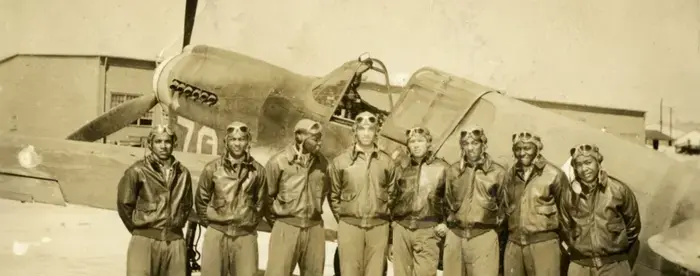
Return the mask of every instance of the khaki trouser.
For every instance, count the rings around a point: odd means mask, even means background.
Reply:
[[[258,251],[257,234],[246,235],[235,237],[227,236],[220,231],[209,227],[206,231],[202,248],[202,255],[201,276],[227,276],[231,275],[240,276],[252,276],[256,274],[258,270]]]
[[[386,263],[386,256],[388,244],[389,227],[388,223],[370,228],[361,228],[347,223],[341,220],[338,225],[338,241],[341,272],[341,276],[378,276],[383,275]]]
[[[393,253],[393,269],[394,275],[401,276],[433,276],[437,275],[438,261],[440,252],[439,243],[440,239],[435,232],[434,228],[410,230],[405,228],[399,224],[394,224],[393,229],[393,243],[392,247]]]
[[[313,226],[308,228],[300,228],[285,223],[281,221],[277,221],[274,225],[270,237],[268,261],[265,276],[291,276],[297,264],[299,265],[301,276],[322,276],[325,265],[325,229],[320,225]]]
[[[504,264],[504,276],[560,276],[560,265],[561,253],[558,239],[554,239],[522,246],[509,240],[506,248]]]
[[[497,276],[499,268],[499,244],[498,235],[494,229],[470,239],[462,238],[458,236],[451,231],[447,231],[443,260],[443,271],[444,275],[455,276]]]
[[[613,263],[604,265],[599,268],[582,266],[582,265],[572,262],[569,265],[568,272],[568,276],[631,276],[632,272],[629,263],[626,261],[621,261]]]
[[[128,246],[127,257],[127,276],[184,276],[186,273],[186,248],[184,239],[180,239],[171,241],[162,241],[141,236],[133,235]]]

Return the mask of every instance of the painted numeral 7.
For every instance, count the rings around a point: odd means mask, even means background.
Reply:
[[[181,116],[177,116],[177,122],[180,126],[181,125],[187,129],[187,131],[185,137],[183,147],[183,152],[188,152],[188,150],[193,134],[195,123],[192,121]]]

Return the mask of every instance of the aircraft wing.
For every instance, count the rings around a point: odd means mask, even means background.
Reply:
[[[69,203],[105,209],[116,210],[116,187],[124,171],[137,160],[144,157],[145,149],[140,148],[72,141],[58,139],[30,137],[5,133],[0,135],[0,197],[24,201],[63,205]],[[202,155],[175,152],[175,156],[182,163],[189,168],[195,181],[206,163],[216,157],[209,155]]]
[[[653,251],[661,256],[668,261],[676,264],[695,273],[700,273],[700,219],[693,218],[685,221],[649,238],[648,241],[649,246]]]
[[[12,199],[27,202],[37,202],[65,206],[66,203],[110,210],[116,210],[116,195],[118,181],[129,166],[144,156],[146,149],[95,143],[81,142],[50,138],[41,138],[2,133],[0,137],[0,198]],[[218,156],[180,152],[174,152],[175,157],[191,171],[194,189],[202,170],[206,164]],[[325,202],[323,216],[327,240],[335,241],[337,225],[332,215],[327,201]],[[269,148],[258,147],[251,150],[251,155],[264,165],[273,153]],[[260,223],[258,231],[271,232],[268,223]]]

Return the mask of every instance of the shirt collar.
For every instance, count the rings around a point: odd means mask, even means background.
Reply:
[[[468,167],[471,168],[475,168],[475,170],[481,170],[485,173],[486,173],[490,170],[492,165],[492,161],[490,157],[491,156],[484,152],[481,158],[475,163],[469,162],[466,158],[466,156],[460,160],[460,169],[463,173]]]
[[[366,153],[358,144],[354,144],[354,145],[352,149],[351,158],[354,162],[356,160],[360,153],[364,154],[367,156],[372,157],[376,157],[378,153],[378,148],[376,144],[373,145],[373,148],[371,152],[370,153]]]
[[[249,152],[246,152],[243,158],[236,160],[230,157],[228,152],[227,152],[221,157],[224,165],[225,166],[230,169],[234,169],[238,167],[247,166],[251,165],[253,161],[253,159]]]
[[[158,172],[162,173],[164,172],[163,168],[165,167],[165,163],[152,154],[150,154],[146,156],[146,161],[151,167],[153,169]],[[174,156],[170,156],[171,162],[171,169],[172,167],[174,169],[178,167],[179,161],[174,158]]]
[[[414,166],[420,165],[421,164],[425,164],[429,165],[436,160],[436,157],[434,156],[432,151],[428,151],[420,160],[415,160],[412,155],[408,154],[408,158],[410,159],[410,164]]]
[[[604,189],[608,186],[609,178],[607,174],[604,170],[601,170],[599,174],[597,183],[596,187],[593,187],[592,191],[599,187],[599,188]],[[574,180],[571,184],[574,192],[578,194],[582,194],[583,192],[583,185],[580,180],[576,179],[574,179]]]

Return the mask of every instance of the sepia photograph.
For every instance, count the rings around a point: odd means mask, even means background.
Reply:
[[[59,276],[475,276],[700,276],[700,154],[700,0],[539,1],[411,0],[358,1],[108,0],[0,0],[0,263],[0,275]]]

